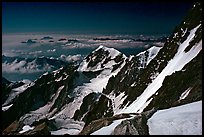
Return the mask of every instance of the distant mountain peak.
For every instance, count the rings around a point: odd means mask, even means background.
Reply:
[[[96,71],[104,69],[109,69],[114,66],[112,65],[120,64],[121,66],[121,64],[127,57],[123,54],[117,50],[113,48],[109,48],[101,45],[84,59],[80,65],[78,69],[78,71]]]

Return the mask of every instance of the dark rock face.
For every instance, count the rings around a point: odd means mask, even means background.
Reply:
[[[132,123],[128,120],[124,120],[126,121],[122,121],[121,124],[120,124],[115,128],[113,133],[111,134],[114,135],[139,135],[138,131],[137,130],[133,124],[134,123]]]
[[[13,82],[8,81],[8,80],[3,77],[2,78],[2,105],[3,105],[8,98],[10,94],[14,88],[17,88],[24,85],[25,83],[21,81]],[[11,101],[12,102],[8,104],[10,104],[13,102]]]
[[[8,84],[12,83],[3,77],[2,78],[2,82],[1,80],[2,84],[2,105],[4,101],[5,102],[9,95],[9,93],[10,93],[12,88],[8,86],[10,85]]]
[[[93,93],[88,94],[90,95],[85,96],[85,99],[84,97],[83,102],[81,106],[80,105],[80,109],[76,110],[75,114],[73,118],[75,120],[79,120],[83,119],[83,115],[87,113],[89,110],[90,112],[90,108],[93,103],[95,103],[99,96],[99,95],[93,92]]]
[[[2,135],[12,135],[16,134],[16,132],[18,129],[19,125],[18,121],[14,121],[13,123],[9,125],[6,129],[3,130]]]
[[[21,135],[51,135],[51,134],[46,123],[44,123],[46,122],[42,123],[36,126],[33,130],[29,131],[26,132]]]
[[[85,126],[89,124],[91,121],[96,120],[100,118],[108,117],[113,115],[113,110],[112,106],[111,101],[110,99],[103,95],[101,95],[98,101],[92,102],[91,106],[90,107],[89,112],[88,110],[85,116],[84,116],[82,120],[85,122]]]
[[[89,62],[88,67],[89,69],[89,67],[93,67],[97,65],[95,64],[98,64],[100,62],[109,55],[109,52],[108,51],[104,51],[102,48],[96,51],[97,52],[92,53],[86,57],[87,62]],[[108,60],[111,60],[107,58],[108,59],[104,62],[108,62]],[[97,58],[94,58],[95,57]]]
[[[84,128],[79,134],[80,135],[89,135],[95,131],[105,126],[107,126],[111,124],[114,120],[116,120],[124,118],[128,118],[131,116],[128,114],[119,114],[121,115],[116,115],[111,117],[107,117],[96,120],[94,120],[86,126]]]
[[[147,120],[147,119],[151,117],[156,111],[158,109],[153,108],[153,109],[149,111],[143,112],[141,114],[137,113],[129,113],[119,114],[114,116],[103,118],[96,120],[93,121],[86,126],[84,128],[79,134],[80,135],[89,135],[94,132],[98,130],[103,127],[107,126],[111,124],[116,120],[122,120],[120,124],[115,127],[114,130],[111,135],[149,135],[148,128],[147,124],[146,126]]]

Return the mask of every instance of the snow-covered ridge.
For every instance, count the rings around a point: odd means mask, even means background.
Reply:
[[[94,51],[93,52],[99,51],[97,50],[102,49],[105,51],[108,51],[110,54],[111,59],[114,59],[117,55],[121,54],[119,53],[122,53],[117,50],[113,48],[109,48],[101,45]],[[123,55],[124,57],[126,56],[124,55]]]
[[[154,58],[162,47],[152,46],[152,47],[142,52],[141,52],[135,56],[141,57],[140,58],[141,64],[146,65],[148,65],[150,61]],[[148,53],[148,55],[146,58],[145,53]],[[143,67],[144,69],[144,66]]]
[[[85,59],[81,62],[79,67],[77,71],[96,71],[104,69],[109,69],[113,68],[113,64],[114,65],[119,63],[117,63],[113,60],[119,55],[122,54],[122,58],[124,61],[127,57],[123,54],[117,50],[113,48],[109,48],[101,45],[102,46],[100,46],[95,50],[91,53],[93,54],[95,53],[101,49],[103,49],[101,50],[109,53],[109,55],[105,57],[102,61],[98,62],[94,67],[88,67],[88,65],[90,62],[90,60],[88,62],[87,59]],[[96,56],[94,56],[90,59],[95,60],[98,57],[97,54]],[[106,58],[107,59],[110,58],[110,60],[109,61],[105,63]],[[103,68],[102,69],[102,65],[105,65],[105,67]],[[103,53],[98,53],[101,54]]]
[[[156,92],[162,85],[163,81],[165,78],[165,77],[170,75],[176,71],[179,71],[188,63],[194,58],[195,58],[202,48],[202,40],[198,43],[197,43],[187,52],[184,51],[191,41],[194,39],[195,33],[197,30],[201,25],[198,25],[198,26],[191,30],[189,35],[185,41],[179,45],[179,47],[176,54],[175,55],[169,62],[167,65],[157,77],[153,80],[151,84],[149,84],[147,88],[144,91],[132,104],[118,112],[118,114],[123,113],[142,112],[145,107],[151,102],[152,98],[150,99],[149,99],[152,95],[156,93]]]
[[[152,47],[142,52],[141,52],[135,56],[136,55],[130,55],[126,61],[128,62],[132,62],[131,65],[131,69],[133,69],[132,66],[133,66],[135,62],[136,63],[133,59],[136,57],[138,57],[139,61],[140,61],[138,65],[138,69],[144,69],[153,58],[157,55],[159,51],[162,47],[152,46]],[[120,111],[120,108],[119,108],[123,103],[123,102],[126,98],[129,95],[127,95],[123,92],[122,92],[118,95],[116,96],[114,92],[112,92],[107,96],[112,100],[113,106],[112,105],[114,113],[115,114]],[[131,87],[135,86],[136,83],[134,82],[130,85]],[[128,73],[128,70],[126,70],[125,73]],[[122,78],[121,82],[123,80]]]

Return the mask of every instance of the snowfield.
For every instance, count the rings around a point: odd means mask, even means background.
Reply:
[[[198,101],[198,102],[191,103],[184,105],[168,109],[160,110],[153,114],[153,116],[149,119],[148,120],[147,124],[149,128],[149,134],[152,135],[202,135],[202,101]]]

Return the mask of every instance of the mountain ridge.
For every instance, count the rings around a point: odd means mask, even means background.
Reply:
[[[200,116],[200,102],[202,102],[202,82],[201,78],[202,72],[202,41],[201,37],[202,33],[201,14],[202,8],[200,3],[196,3],[188,14],[167,40],[163,47],[152,47],[141,53],[127,57],[116,49],[100,46],[88,55],[79,65],[73,64],[68,65],[50,73],[46,73],[34,81],[34,84],[29,87],[11,102],[8,107],[3,113],[3,134],[41,134],[62,135],[67,134],[71,135],[84,134],[123,134],[125,135],[132,134],[140,135],[156,133],[163,133],[151,127],[158,120],[152,121],[152,118],[156,119],[157,113],[163,110],[168,113],[171,108],[175,107],[175,110],[179,109],[181,105],[191,104],[189,106],[197,105],[196,106]],[[191,119],[183,119],[189,126],[201,117],[193,118]],[[182,132],[184,134],[200,134],[200,126],[194,126],[196,132]],[[165,114],[167,120],[173,120],[169,116]],[[29,131],[22,132],[26,127]],[[183,127],[178,127],[183,131]],[[154,122],[149,125],[148,122]],[[170,131],[173,128],[169,126]],[[196,18],[194,21],[192,18]]]

